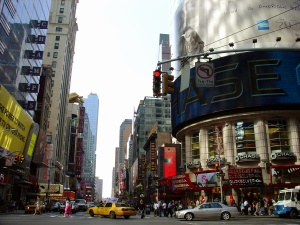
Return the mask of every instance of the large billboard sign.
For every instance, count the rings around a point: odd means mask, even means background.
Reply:
[[[33,122],[31,118],[18,103],[2,85],[0,85],[0,148],[4,151],[9,151],[18,154],[22,154],[24,150],[28,135],[31,128]]]
[[[248,48],[275,47],[292,47],[295,43],[295,39],[300,37],[300,20],[299,16],[300,10],[300,4],[299,0],[274,0],[270,1],[252,0],[253,1],[237,0],[232,1],[226,0],[182,0],[174,11],[174,22],[173,26],[174,30],[172,50],[174,58],[187,55],[191,55],[207,51],[212,47],[216,50]],[[300,43],[294,46],[300,48]]]
[[[234,110],[272,109],[295,109],[300,108],[300,51],[263,51],[259,52],[249,52],[232,55],[213,60],[215,75],[215,87],[197,87],[195,79],[195,68],[192,67],[188,87],[180,92],[180,87],[182,84],[182,76],[178,77],[174,84],[174,94],[172,94],[172,128],[174,136],[182,124],[187,125],[193,123],[194,119],[198,120],[205,117],[216,116],[216,113],[229,114]]]

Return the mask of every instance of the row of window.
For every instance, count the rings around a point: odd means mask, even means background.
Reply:
[[[287,129],[287,124],[286,120],[280,119],[276,119],[274,120],[269,120],[267,126],[268,141],[270,147],[271,153],[282,152],[290,152],[290,140],[289,133]],[[235,125],[235,142],[237,154],[256,154],[255,134],[254,129],[254,122],[237,122]],[[216,125],[208,128],[208,147],[209,157],[217,157],[224,154],[223,135],[222,129],[222,125]],[[200,159],[200,153],[199,132],[194,132],[191,137],[191,161],[196,161]],[[183,154],[186,154],[184,148]]]

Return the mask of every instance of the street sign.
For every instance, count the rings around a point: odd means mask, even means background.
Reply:
[[[214,83],[215,78],[214,73],[214,67],[212,63],[205,63],[197,62],[196,64],[195,62],[196,74],[196,87],[214,87]]]
[[[218,178],[219,177],[221,177],[225,176],[225,173],[217,173]]]

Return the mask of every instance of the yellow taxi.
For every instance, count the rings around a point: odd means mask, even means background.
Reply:
[[[33,213],[35,212],[36,204],[35,202],[30,202],[26,204],[25,207],[25,214],[29,213]],[[43,203],[42,201],[41,206],[40,208],[42,213],[45,213],[46,209],[44,202]]]
[[[87,209],[86,213],[87,213],[92,217],[95,215],[99,215],[104,217],[108,217],[108,216],[113,219],[114,219],[118,216],[119,217],[124,217],[125,219],[129,219],[131,215],[132,216],[135,216],[137,213],[136,209],[124,203],[118,202],[107,202],[105,203],[96,205]]]

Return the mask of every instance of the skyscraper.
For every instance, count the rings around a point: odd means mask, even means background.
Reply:
[[[90,93],[87,98],[82,99],[84,100],[83,106],[85,107],[86,117],[86,122],[87,126],[85,126],[84,137],[84,151],[83,170],[82,179],[86,180],[86,185],[92,187],[92,191],[91,195],[95,198],[95,178],[96,160],[97,138],[98,117],[99,105],[99,100],[97,94],[93,93]]]
[[[63,165],[66,161],[66,155],[64,150],[66,145],[65,141],[67,140],[66,136],[67,122],[67,109],[69,101],[69,94],[72,70],[76,33],[78,29],[76,17],[76,11],[78,0],[67,0],[63,1],[57,0],[52,0],[51,9],[51,13],[49,19],[49,24],[45,48],[45,52],[43,60],[43,64],[51,65],[53,70],[52,76],[53,84],[53,94],[51,97],[51,105],[49,119],[49,126],[47,130],[47,136],[53,145],[52,160],[54,162]],[[55,183],[63,183],[64,175],[64,171],[56,167],[51,170],[50,176],[52,184],[55,177]],[[45,180],[43,176],[41,182],[47,182],[48,178]]]

